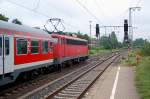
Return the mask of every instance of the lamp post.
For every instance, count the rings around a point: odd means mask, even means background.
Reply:
[[[133,33],[132,20],[132,11],[136,11],[136,10],[140,11],[141,7],[130,7],[129,10],[129,37],[131,41],[130,42],[130,43],[133,48]]]
[[[91,20],[89,21],[90,27],[90,39],[89,44],[90,42],[90,46],[91,48],[92,39],[91,35],[91,31],[92,25],[91,26],[92,21]]]

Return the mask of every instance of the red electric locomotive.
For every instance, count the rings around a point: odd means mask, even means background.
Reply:
[[[88,45],[87,40],[82,39],[75,37],[65,35],[55,34],[57,33],[52,33],[52,37],[56,39],[57,39],[57,43],[54,44],[54,54],[55,62],[56,64],[60,64],[66,61],[75,60],[80,61],[78,60],[82,59],[84,60],[88,58]]]

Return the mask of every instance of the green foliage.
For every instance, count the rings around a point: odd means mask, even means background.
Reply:
[[[67,34],[72,35],[74,34],[77,35],[78,38],[84,39],[88,41],[90,40],[90,37],[86,34],[84,34],[79,31],[77,33],[69,32],[67,32]],[[64,32],[60,33],[63,34],[63,33]]]
[[[136,47],[140,48],[144,46],[145,40],[141,38],[136,39],[133,43],[133,46]]]
[[[7,21],[10,19],[4,15],[0,14],[0,20]]]
[[[77,37],[82,38],[80,39],[85,39],[89,41],[90,37],[86,34],[82,34],[80,31],[76,33]]]
[[[116,49],[118,46],[118,42],[115,32],[113,31],[110,36],[110,40],[112,48],[112,49]]]
[[[122,46],[121,42],[118,42],[115,32],[113,32],[108,36],[102,36],[100,39],[100,46],[105,49],[112,49],[121,48]]]
[[[124,65],[131,66],[136,66],[137,65],[136,62],[136,57],[135,59],[136,55],[136,51],[130,51],[132,52],[128,53],[128,57],[122,60],[122,64]]]
[[[146,56],[150,56],[150,43],[149,42],[145,42],[144,47],[141,49],[142,55]]]
[[[111,48],[111,43],[110,38],[106,36],[102,36],[100,39],[100,46],[105,49],[111,49],[112,47]]]
[[[12,20],[12,24],[13,23],[17,24],[22,25],[22,22],[20,21],[16,18],[17,19]]]
[[[120,42],[118,42],[118,48],[122,48],[123,46],[124,45]]]
[[[89,55],[94,55],[95,54],[95,50],[89,50]]]
[[[111,50],[109,50],[103,49],[99,47],[91,46],[89,49],[89,54],[90,56],[98,54],[102,54],[111,52]]]
[[[150,57],[144,57],[139,65],[137,66],[136,71],[136,78],[135,78],[137,89],[140,95],[140,98],[143,99],[149,99],[150,97]]]

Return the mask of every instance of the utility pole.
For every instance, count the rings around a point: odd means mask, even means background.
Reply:
[[[132,19],[131,15],[132,13],[131,12],[131,8],[129,8],[129,27],[130,25],[129,30],[129,34],[130,44],[131,42],[131,37],[132,39],[131,34],[132,22],[130,21],[132,21],[131,17]]]
[[[133,46],[133,32],[132,19],[132,11],[136,11],[134,10],[138,9],[138,11],[142,8],[140,7],[130,7],[129,10],[129,36],[131,41],[130,42],[132,48]]]
[[[99,26],[99,33],[100,31],[98,38],[98,44],[100,48],[100,32],[101,34],[100,30],[101,30]]]
[[[89,21],[90,27],[90,42],[89,42],[91,46],[92,41],[91,32],[92,24],[91,26],[92,21],[91,20]]]
[[[107,33],[106,29],[107,29],[105,25],[104,28],[105,26],[105,37],[106,35],[106,31]]]

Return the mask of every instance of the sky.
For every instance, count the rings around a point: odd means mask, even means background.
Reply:
[[[133,39],[140,38],[142,38],[150,40],[150,19],[149,21],[150,14],[149,10],[150,8],[150,0],[0,0],[0,13],[5,15],[6,16],[10,18],[9,22],[11,22],[14,18],[18,18],[24,25],[27,25],[33,27],[39,27],[43,28],[43,27],[46,23],[47,20],[51,18],[59,18],[63,20],[62,23],[63,23],[65,27],[65,31],[70,32],[77,32],[79,31],[84,34],[88,34],[89,36],[89,21],[92,21],[92,35],[94,38],[95,34],[95,27],[97,23],[101,26],[106,26],[115,25],[123,26],[124,19],[128,19],[129,13],[129,8],[132,7],[137,7],[135,6],[141,7],[140,11],[136,10],[132,12],[132,22],[134,27],[138,27],[133,30]],[[104,28],[100,28],[100,35],[108,35],[113,31],[115,31],[119,41],[123,41],[124,31],[123,33],[123,28],[106,28],[106,34]]]

